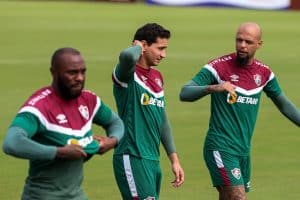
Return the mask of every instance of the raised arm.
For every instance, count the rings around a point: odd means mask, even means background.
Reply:
[[[300,112],[298,108],[283,94],[285,93],[282,93],[276,97],[271,98],[274,104],[275,104],[282,114],[299,127],[300,125]]]
[[[114,72],[117,79],[122,82],[128,82],[135,70],[136,64],[142,53],[143,49],[142,43],[139,41],[135,40],[133,43],[133,46],[130,47],[126,49],[121,52],[119,58],[119,62],[116,67],[115,72]]]

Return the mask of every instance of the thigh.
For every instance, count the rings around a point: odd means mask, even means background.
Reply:
[[[251,172],[251,161],[250,156],[244,156],[243,158],[242,156],[240,163],[241,167],[241,171],[244,181],[245,191],[248,192],[250,191],[250,186],[251,186],[250,182]]]
[[[205,150],[204,152],[204,156],[206,164],[208,169],[214,186],[216,187],[221,186],[219,187],[232,186],[244,186],[244,179],[241,168],[240,161],[240,157],[226,153],[227,152]]]
[[[157,200],[159,196],[161,180],[161,172],[160,167],[158,161],[154,161],[142,159],[128,155],[124,155],[122,156],[114,156],[114,171],[116,180],[119,188],[122,195],[123,199],[127,200],[138,199],[150,199]]]

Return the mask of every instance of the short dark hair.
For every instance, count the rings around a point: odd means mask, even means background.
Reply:
[[[168,39],[172,36],[171,35],[170,31],[166,29],[160,25],[156,23],[148,23],[137,29],[137,30],[134,36],[134,39],[132,40],[140,40],[138,41],[144,40],[149,44],[147,45],[151,45],[151,44],[156,42],[157,38],[164,38]]]
[[[58,66],[60,62],[60,56],[67,53],[67,54],[76,55],[80,55],[80,51],[74,48],[70,47],[62,47],[64,48],[60,48],[55,51],[52,56],[51,61],[51,68],[54,68]]]

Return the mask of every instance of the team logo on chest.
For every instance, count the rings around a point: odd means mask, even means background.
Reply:
[[[157,85],[161,88],[163,87],[163,85],[161,79],[157,78],[155,78],[155,81]]]
[[[56,120],[57,119],[59,124],[67,123],[69,121],[65,118],[67,117],[63,114],[59,114],[56,116]]]
[[[85,118],[87,121],[89,118],[89,111],[87,106],[80,105],[78,108],[79,111],[83,118]]]
[[[235,74],[234,74],[230,76],[232,82],[238,82],[239,80],[239,76]]]
[[[256,73],[253,77],[255,82],[257,86],[260,86],[261,84],[261,78],[262,80],[261,75],[257,74]]]

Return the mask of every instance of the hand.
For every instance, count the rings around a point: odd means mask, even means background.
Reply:
[[[236,97],[237,95],[235,91],[235,89],[236,87],[228,81],[222,83],[221,84],[215,85],[210,85],[207,87],[207,91],[210,92],[221,92],[228,91],[232,96]]]
[[[179,162],[177,163],[172,164],[172,170],[175,176],[175,177],[174,181],[171,182],[173,187],[177,188],[177,187],[181,186],[184,182],[184,172]]]
[[[113,137],[107,137],[96,135],[94,135],[93,138],[99,142],[99,146],[100,146],[98,153],[101,155],[105,153],[111,149],[114,148],[117,143],[117,139]]]
[[[221,84],[221,85],[224,90],[229,92],[232,96],[236,97],[237,95],[235,91],[235,86],[233,85],[228,81],[225,82]]]
[[[172,186],[176,188],[180,186],[184,183],[184,172],[180,164],[178,157],[176,153],[173,153],[169,155],[169,159],[171,160],[172,164],[172,170],[175,176],[175,179],[171,182]]]
[[[79,159],[86,158],[87,156],[87,155],[81,146],[72,144],[68,145],[66,145],[62,147],[57,147],[56,157],[58,158],[69,159]]]
[[[140,46],[142,49],[142,53],[141,53],[142,55],[145,51],[144,44],[145,42],[137,40],[134,40],[132,43],[133,46]]]

